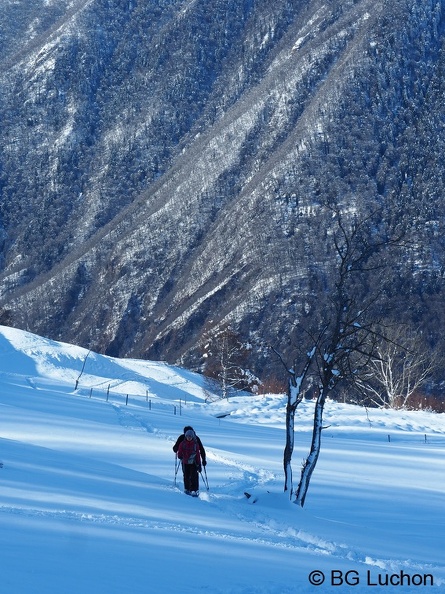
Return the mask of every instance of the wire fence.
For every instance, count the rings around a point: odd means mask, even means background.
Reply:
[[[187,403],[186,399],[181,399],[177,402],[173,403],[163,401],[157,398],[154,400],[150,397],[150,393],[147,389],[145,394],[133,394],[122,392],[113,391],[110,383],[106,389],[81,387],[77,383],[74,392],[76,396],[108,402],[127,406],[130,404],[144,404],[150,411],[154,408],[171,409],[172,414],[182,416],[182,409]]]

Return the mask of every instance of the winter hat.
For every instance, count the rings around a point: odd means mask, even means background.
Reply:
[[[195,437],[194,431],[190,429],[185,432],[185,437],[188,438],[188,437],[193,438]]]
[[[193,432],[193,427],[191,426],[185,426],[183,430],[184,436],[188,430],[192,430]]]

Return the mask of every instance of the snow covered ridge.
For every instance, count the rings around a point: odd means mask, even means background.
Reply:
[[[247,397],[206,405],[199,376],[161,363],[114,359],[14,329],[0,328],[0,518],[0,540],[2,547],[2,591],[17,594],[109,594],[159,592],[261,593],[394,592],[442,592],[445,585],[443,506],[445,437],[442,415],[423,412],[364,410],[359,407],[327,402],[321,455],[304,510],[291,503],[283,492],[284,402],[283,396]],[[209,491],[202,480],[200,498],[185,497],[179,473],[175,484],[175,458],[171,447],[185,425],[193,425],[207,450]],[[296,459],[306,453],[310,436],[312,403],[303,403],[297,414]]]

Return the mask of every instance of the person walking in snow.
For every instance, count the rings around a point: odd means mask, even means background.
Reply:
[[[189,429],[184,433],[184,438],[179,445],[177,455],[182,462],[183,477],[184,483],[184,492],[187,494],[197,496],[199,491],[199,474],[202,470],[200,449],[197,437],[193,429]]]
[[[185,439],[185,435],[188,430],[194,431],[193,426],[185,426],[182,434],[177,438],[176,442],[173,447],[173,451],[177,454],[179,447],[180,443]],[[198,435],[197,436],[195,432],[195,436],[199,447],[202,465],[204,468],[206,465],[206,453],[203,445]]]

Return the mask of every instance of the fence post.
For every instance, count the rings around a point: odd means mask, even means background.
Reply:
[[[129,395],[127,393],[126,398],[126,405],[128,405],[128,399]]]
[[[90,390],[90,394],[89,398],[91,398],[92,397],[93,389],[92,387]]]

